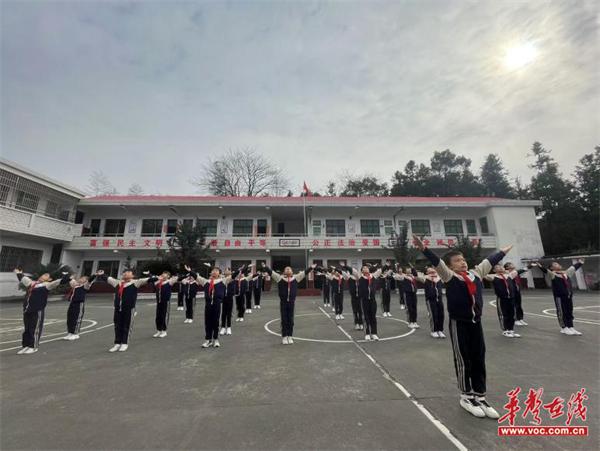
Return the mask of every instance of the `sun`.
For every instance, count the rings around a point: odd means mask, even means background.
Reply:
[[[534,44],[530,42],[526,42],[507,48],[504,57],[504,66],[510,70],[515,70],[520,69],[532,63],[538,57],[538,51]]]

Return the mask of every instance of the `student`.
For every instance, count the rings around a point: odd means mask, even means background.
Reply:
[[[347,266],[343,269],[348,273],[347,283],[348,281],[348,289],[351,299],[351,304],[353,313],[354,323],[354,330],[364,330],[362,309],[360,303],[358,292],[358,277],[352,272],[352,268]]]
[[[365,325],[365,341],[378,341],[376,311],[377,313],[377,304],[375,296],[375,282],[381,274],[381,269],[371,265],[363,265],[360,273],[353,267],[352,272],[357,279],[358,289],[358,293],[363,313],[363,317]]]
[[[460,391],[460,406],[476,417],[500,418],[498,412],[488,404],[485,398],[486,388],[485,345],[481,317],[483,307],[482,280],[490,271],[493,266],[500,262],[513,246],[509,246],[490,256],[470,271],[464,256],[459,251],[451,250],[441,259],[424,245],[423,241],[413,234],[413,243],[427,258],[436,269],[446,288],[447,308],[450,319],[449,328],[454,357],[454,363]]]
[[[444,284],[434,268],[432,267],[427,267],[425,275],[418,275],[417,278],[424,286],[425,297],[430,321],[431,335],[434,338],[447,338],[443,332],[444,316],[443,291]]]
[[[155,338],[163,338],[167,336],[167,329],[170,313],[170,302],[173,284],[177,282],[178,278],[177,276],[171,276],[170,271],[165,271],[158,276],[150,276],[147,283],[152,283],[156,298],[156,312],[155,317],[156,333],[152,336]]]
[[[517,270],[513,263],[507,262],[504,266],[510,277],[509,281],[510,281],[513,287],[514,298],[516,317],[515,325],[522,326],[526,326],[529,324],[524,321],[524,312],[522,306],[521,281],[521,275],[527,272],[529,269],[521,269]]]
[[[69,279],[68,273],[63,273],[63,278],[52,281],[49,273],[41,274],[35,282],[29,277],[24,275],[22,269],[18,268],[14,270],[18,280],[27,290],[23,305],[23,316],[24,330],[22,336],[22,347],[16,354],[32,354],[38,351],[44,323],[45,310],[49,292],[59,285],[68,283]]]
[[[254,288],[253,279],[254,275],[250,274],[250,278],[248,280],[248,287],[246,291],[245,292],[245,313],[249,313],[250,315],[253,311],[252,310],[252,298],[254,290]]]
[[[416,277],[417,273],[413,267],[405,268],[404,274],[400,272],[393,275],[394,278],[399,281],[400,289],[403,289],[407,312],[408,322],[408,327],[416,329],[420,327],[417,322],[417,281]]]
[[[232,276],[232,272],[230,268],[226,268],[224,272],[225,277],[229,278],[226,284],[225,289],[225,293],[222,304],[221,323],[220,335],[232,335],[231,322],[233,306],[233,300],[237,282]]]
[[[288,266],[284,268],[283,274],[281,275],[271,270],[270,268],[263,264],[264,269],[277,285],[280,302],[281,328],[282,344],[286,345],[293,344],[294,310],[296,297],[299,283],[304,279],[306,275],[316,267],[315,263],[297,274],[293,274],[292,268]]]
[[[187,278],[179,281],[178,285],[177,300],[177,311],[183,311],[184,309],[184,303],[185,297],[184,293],[186,286],[187,282]],[[183,323],[187,322],[187,317],[186,316],[186,321]]]
[[[188,274],[186,274],[180,283],[180,289],[183,293],[183,298],[185,306],[185,314],[186,318],[183,322],[189,324],[193,323],[195,306],[196,306],[196,298],[199,288],[199,286],[196,280]]]
[[[252,283],[254,302],[254,309],[261,309],[261,297],[264,285],[264,277],[262,273],[263,272],[259,272],[254,275],[252,279]]]
[[[323,307],[327,307],[331,305],[330,302],[330,290],[331,292],[330,281],[328,276],[330,271],[319,267],[319,272],[316,272],[315,275],[321,278],[322,282],[322,287],[321,287],[323,299]]]
[[[334,307],[335,315],[336,320],[344,320],[343,311],[343,303],[344,281],[344,275],[341,270],[334,268],[332,272],[327,276],[330,282],[333,298]]]
[[[128,348],[128,344],[133,327],[137,297],[139,288],[148,283],[149,277],[139,279],[135,279],[132,270],[126,270],[123,272],[120,280],[112,277],[106,277],[103,270],[96,272],[96,279],[105,281],[115,288],[114,305],[114,313],[113,317],[115,337],[114,344],[109,350],[109,352],[125,352]]]
[[[69,306],[67,312],[67,335],[62,339],[70,341],[76,340],[80,338],[79,334],[85,310],[85,301],[87,293],[90,289],[93,283],[95,276],[90,277],[83,275],[76,281],[72,276],[69,282],[70,288],[67,298],[69,301]]]
[[[493,268],[494,274],[486,275],[484,278],[492,283],[496,297],[496,304],[498,317],[503,336],[510,338],[519,338],[520,334],[514,332],[515,316],[515,309],[513,285],[508,274],[502,265],[496,264]]]
[[[536,266],[540,268],[544,274],[549,275],[551,281],[554,300],[555,302],[558,322],[561,328],[560,332],[566,335],[582,335],[582,333],[573,328],[573,322],[574,318],[573,311],[573,291],[570,277],[572,277],[579,268],[583,266],[584,260],[578,260],[575,264],[571,266],[565,271],[559,263],[555,261],[551,263],[549,267],[545,268],[539,263],[532,263],[532,266]]]
[[[235,290],[234,294],[236,302],[237,315],[236,322],[244,322],[244,315],[247,310],[245,306],[246,306],[246,293],[249,288],[249,282],[252,276],[251,274],[245,274],[242,270],[236,274],[236,281]]]
[[[391,296],[392,287],[394,283],[393,275],[391,269],[391,265],[389,260],[386,265],[383,269],[379,279],[380,284],[381,288],[381,295],[382,299],[381,301],[383,313],[383,317],[390,317],[392,316],[390,312]]]
[[[220,267],[212,267],[209,278],[207,279],[191,271],[190,266],[185,266],[185,268],[204,290],[205,306],[204,318],[205,324],[205,341],[202,345],[202,348],[214,347],[219,349],[220,343],[218,339],[219,329],[219,319],[221,311],[221,307],[225,294],[227,284],[231,281],[231,276],[222,276]]]

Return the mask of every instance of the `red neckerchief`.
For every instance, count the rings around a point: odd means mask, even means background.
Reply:
[[[504,283],[507,293],[508,294],[510,294],[510,292],[507,280],[504,274],[500,273],[499,276],[502,280]]]
[[[287,298],[288,302],[290,299],[291,283],[293,279],[293,277],[289,277],[288,275],[287,279],[288,289],[288,300]]]
[[[214,288],[215,282],[213,278],[211,278],[210,281],[209,285],[208,292],[209,297],[211,297],[214,290]]]
[[[570,288],[570,284],[571,285],[569,277],[565,274],[567,273],[562,272],[560,274],[567,288]]]
[[[470,295],[471,306],[473,306],[475,302],[476,286],[474,282],[470,279],[469,274],[468,272],[460,272],[459,274],[461,275],[463,279],[467,286],[468,291]]]
[[[39,282],[32,282],[32,283],[29,288],[28,293],[28,299],[31,295],[33,290],[38,283]]]
[[[125,282],[121,281],[118,288],[118,293],[119,299],[123,300],[122,299],[123,293],[125,286],[124,288],[124,283]]]

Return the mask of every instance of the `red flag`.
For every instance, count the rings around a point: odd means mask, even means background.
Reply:
[[[305,181],[303,183],[303,193],[307,196],[311,196],[312,194],[312,193],[309,189]]]

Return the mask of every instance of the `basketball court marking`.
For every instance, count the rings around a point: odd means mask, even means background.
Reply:
[[[542,310],[542,314],[529,312],[525,311],[524,313],[528,315],[536,316],[544,318],[552,319],[556,320],[556,308],[550,308]],[[572,321],[580,323],[595,325],[600,325],[600,321],[592,319],[580,319],[576,318]],[[584,306],[574,307],[574,309],[580,310],[584,310],[590,308],[596,308],[599,306]],[[496,307],[496,299],[488,302],[491,306]]]

